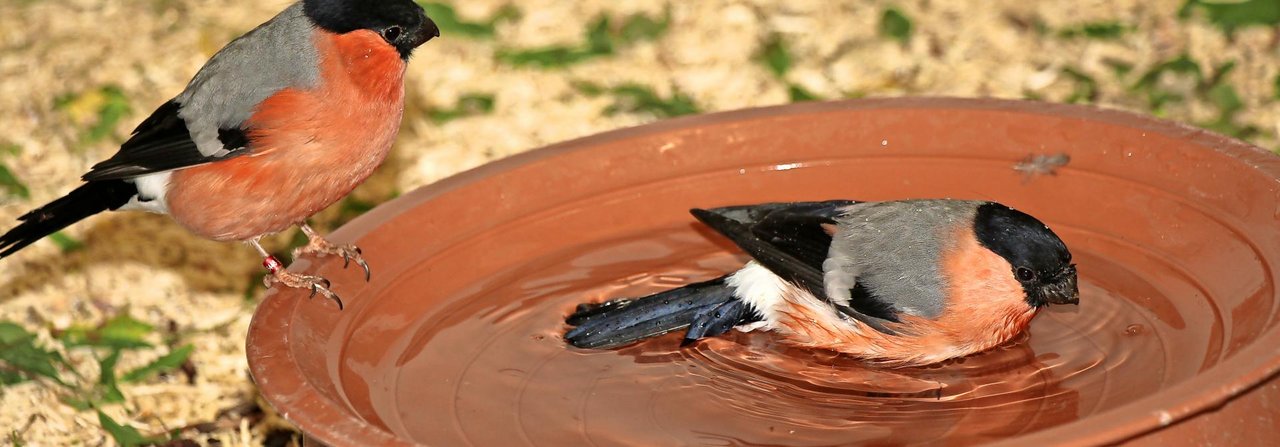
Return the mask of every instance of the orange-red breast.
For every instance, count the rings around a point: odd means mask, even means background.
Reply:
[[[227,44],[198,71],[184,91],[153,112],[111,158],[96,165],[83,177],[85,183],[65,196],[20,217],[20,224],[0,237],[0,257],[7,256],[45,236],[96,213],[111,210],[139,210],[164,213],[197,235],[220,241],[245,241],[257,249],[271,273],[266,280],[321,293],[342,304],[323,278],[290,273],[257,242],[261,237],[298,224],[310,240],[299,252],[342,256],[369,271],[357,247],[332,245],[305,224],[306,219],[349,193],[383,162],[397,134],[403,110],[403,75],[412,50],[439,34],[438,28],[412,0],[301,0],[253,30]]]
[[[930,364],[979,352],[1004,343],[1025,329],[1039,309],[1050,304],[1078,304],[1077,274],[1067,247],[1047,226],[1031,216],[998,203],[954,200],[908,200],[885,202],[839,201],[765,204],[692,211],[697,218],[741,247],[753,259],[737,273],[640,298],[581,305],[566,320],[573,328],[564,335],[569,344],[583,348],[611,348],[686,327],[685,344],[734,329],[775,331],[792,344],[842,352],[878,363],[898,366]]]

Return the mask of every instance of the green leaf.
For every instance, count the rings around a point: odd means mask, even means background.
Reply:
[[[116,127],[122,120],[132,113],[132,109],[122,89],[114,85],[108,85],[77,93],[68,93],[57,96],[54,101],[55,108],[63,112],[74,121],[78,123],[90,123],[80,134],[80,145],[86,145],[96,143],[108,137],[114,136]]]
[[[1235,61],[1228,61],[1215,68],[1213,77],[1203,83],[1199,87],[1208,101],[1215,105],[1219,112],[1219,116],[1215,121],[1207,123],[1200,123],[1201,126],[1220,133],[1243,139],[1248,139],[1260,134],[1260,129],[1251,125],[1238,125],[1235,118],[1238,113],[1244,110],[1245,105],[1236,90],[1226,82],[1226,77],[1235,67]]]
[[[27,376],[16,370],[6,369],[8,365],[0,364],[0,387],[24,382],[31,380]]]
[[[8,440],[9,444],[13,447],[25,447],[25,441],[22,437],[21,433],[17,430],[11,430],[8,436]]]
[[[515,66],[524,66],[542,68],[562,67],[574,64],[602,55],[568,46],[553,46],[527,50],[498,50],[495,57],[501,62]]]
[[[91,400],[69,395],[60,395],[60,401],[64,404],[78,411],[85,411],[94,408],[94,404]]]
[[[30,199],[30,192],[26,185],[13,173],[9,167],[0,161],[0,188],[7,192],[7,194],[23,199]],[[4,143],[0,145],[0,156],[15,156],[20,154],[22,149],[20,145],[9,143]]]
[[[12,172],[8,166],[0,161],[0,188],[2,188],[10,195],[23,199],[30,199],[30,192],[26,185]]]
[[[1167,91],[1159,87],[1159,82],[1162,76],[1169,74],[1184,76],[1190,76],[1196,81],[1197,85],[1202,85],[1205,79],[1199,65],[1185,53],[1175,58],[1158,64],[1145,73],[1130,89],[1135,92],[1143,93],[1147,96],[1149,107],[1158,114],[1165,103],[1176,101],[1181,101],[1184,97],[1179,93]]]
[[[35,334],[29,332],[21,326],[15,323],[8,321],[0,321],[0,346],[8,346],[12,344],[24,342],[35,338]]]
[[[1249,125],[1239,125],[1230,120],[1219,119],[1219,120],[1207,123],[1199,123],[1200,126],[1218,133],[1234,137],[1240,139],[1248,140],[1260,134],[1261,130],[1255,126]]]
[[[632,83],[628,83],[609,88],[604,90],[614,98],[614,102],[603,110],[604,115],[614,115],[622,113],[647,113],[659,118],[671,117],[698,113],[700,110],[690,97],[678,91],[674,92],[671,98],[663,98],[647,86]]]
[[[1154,86],[1163,74],[1170,73],[1186,75],[1190,75],[1199,81],[1203,80],[1203,75],[1198,63],[1192,60],[1189,55],[1185,53],[1173,59],[1159,63],[1142,76],[1133,88],[1144,88]]]
[[[1210,100],[1219,110],[1222,115],[1233,115],[1244,108],[1244,104],[1234,88],[1227,84],[1219,84],[1214,86],[1208,91],[1207,95]]]
[[[1217,26],[1229,35],[1238,29],[1250,26],[1274,26],[1280,23],[1280,1],[1272,0],[1249,0],[1235,1],[1213,0],[1188,0],[1181,8],[1178,15],[1184,19],[1190,17],[1193,10],[1200,10],[1205,13],[1209,22]]]
[[[1123,78],[1134,69],[1132,64],[1121,60],[1110,58],[1104,58],[1103,63],[1111,69],[1114,75],[1118,78]]]
[[[154,330],[152,326],[133,318],[127,314],[122,314],[108,320],[96,328],[89,328],[81,326],[75,326],[66,330],[59,338],[68,346],[89,346],[122,349],[142,348],[152,346],[143,339]]]
[[[515,66],[541,68],[557,68],[575,64],[595,58],[613,55],[618,47],[658,38],[667,31],[670,21],[670,12],[668,8],[661,19],[655,19],[639,14],[631,16],[622,21],[622,25],[615,30],[611,25],[610,17],[602,15],[593,20],[585,31],[583,42],[575,45],[558,45],[521,50],[499,49],[495,54],[496,59],[500,62]]]
[[[81,94],[65,92],[55,96],[53,99],[53,105],[55,109],[65,111],[70,108],[75,104],[76,100],[80,98]]]
[[[141,434],[136,428],[126,425],[119,424],[100,410],[97,412],[99,421],[104,430],[108,432],[116,443],[123,447],[133,447],[144,446],[159,443],[165,441],[161,438],[147,437]]]
[[[1236,63],[1234,60],[1230,60],[1214,68],[1213,74],[1211,77],[1204,81],[1200,88],[1206,91],[1214,86],[1218,85],[1226,81],[1226,76],[1235,69]]]
[[[1099,91],[1098,83],[1090,76],[1076,69],[1070,67],[1062,68],[1062,73],[1065,77],[1073,82],[1073,93],[1063,101],[1069,103],[1092,102],[1097,98]]]
[[[847,91],[843,91],[841,96],[845,99],[860,99],[868,97],[868,92],[861,90],[851,90]]]
[[[36,343],[36,335],[27,331],[15,323],[7,321],[0,321],[0,370],[5,371],[3,382],[7,384],[23,380],[19,378],[45,377],[52,380],[61,385],[66,386],[59,374],[58,365],[66,365],[65,360],[56,352],[40,348]]]
[[[650,41],[658,39],[667,32],[671,21],[671,11],[669,5],[664,8],[663,16],[659,19],[655,19],[643,14],[632,15],[624,21],[617,35],[620,44],[630,44],[643,41]]]
[[[101,90],[104,102],[98,111],[98,120],[96,124],[89,128],[83,138],[84,143],[95,143],[114,133],[117,124],[131,113],[131,108],[122,90],[116,86],[105,86]]]
[[[789,97],[791,102],[802,102],[820,100],[821,98],[799,85],[795,84],[789,84],[788,89]]]
[[[521,12],[518,8],[511,4],[506,4],[498,9],[493,16],[490,17],[489,22],[495,24],[504,21],[513,21],[518,19],[523,16]]]
[[[610,32],[610,19],[606,16],[601,16],[589,25],[586,34],[586,46],[581,50],[586,55],[608,55],[613,53],[614,49],[614,39]]]
[[[905,45],[910,39],[913,27],[912,22],[906,15],[894,7],[890,7],[885,10],[881,18],[879,26],[879,32],[881,36],[888,37],[896,40]]]
[[[121,314],[107,321],[101,330],[102,338],[119,344],[119,346],[128,347],[148,347],[151,345],[142,339],[154,330],[153,326],[134,318],[127,314]]]
[[[783,78],[790,69],[792,65],[792,57],[785,42],[779,34],[771,34],[762,44],[760,51],[757,57],[776,77]]]
[[[115,369],[121,354],[121,349],[112,349],[107,357],[99,361],[100,376],[97,384],[100,395],[99,403],[119,403],[125,400],[122,392],[118,387],[118,382],[116,376]]]
[[[571,87],[588,96],[595,97],[605,93],[607,89],[601,85],[586,81],[571,81]]]
[[[84,247],[84,244],[79,240],[67,235],[60,230],[49,235],[50,241],[57,245],[64,254],[80,250]]]
[[[609,20],[607,16],[602,16],[590,24],[586,32],[586,40],[584,44],[573,46],[560,45],[516,51],[500,50],[496,53],[497,60],[516,66],[531,66],[541,68],[561,67],[578,63],[592,58],[613,54],[613,40],[609,33]]]
[[[437,123],[443,123],[461,118],[491,113],[494,107],[495,99],[492,94],[482,93],[468,93],[461,96],[453,107],[448,109],[438,109],[426,111],[428,118]]]
[[[500,22],[514,19],[519,17],[520,13],[514,6],[507,5],[499,9],[493,16],[486,20],[473,22],[461,19],[451,5],[444,3],[419,1],[418,4],[422,6],[427,15],[435,22],[443,36],[457,36],[478,39],[489,39],[494,37],[496,32],[496,25]]]
[[[1081,24],[1077,26],[1063,29],[1058,32],[1059,37],[1071,39],[1081,37],[1098,40],[1111,40],[1119,38],[1134,28],[1117,22],[1091,22]]]
[[[1234,88],[1227,84],[1218,84],[1211,88],[1208,94],[1210,101],[1216,105],[1222,114],[1227,115],[1233,115],[1244,108],[1244,104]]]
[[[143,366],[130,371],[123,376],[122,380],[126,382],[136,382],[145,379],[154,374],[179,367],[189,358],[194,348],[192,345],[184,345],[157,359]]]

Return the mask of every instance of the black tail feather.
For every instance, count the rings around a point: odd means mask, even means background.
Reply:
[[[744,302],[738,299],[734,299],[714,306],[704,308],[694,319],[689,328],[681,345],[686,347],[701,338],[720,335],[739,325],[760,320],[759,316]]]
[[[19,217],[19,225],[0,236],[0,258],[6,257],[31,244],[53,233],[90,216],[104,211],[117,209],[127,203],[137,192],[135,185],[122,180],[106,180],[86,183],[63,197]]]
[[[703,337],[719,335],[737,325],[760,320],[747,304],[734,297],[732,288],[725,284],[726,276],[714,280],[698,283],[636,299],[620,299],[597,304],[581,304],[565,321],[575,327],[565,334],[565,341],[579,348],[600,349],[614,348],[683,328],[690,327],[684,345]]]

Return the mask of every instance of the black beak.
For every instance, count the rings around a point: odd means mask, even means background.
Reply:
[[[1060,274],[1056,275],[1053,281],[1044,286],[1040,289],[1043,301],[1050,304],[1079,304],[1079,295],[1076,266],[1072,265],[1065,269]]]
[[[403,42],[398,45],[410,50],[414,49],[435,37],[439,37],[440,33],[439,29],[436,23],[426,16],[423,16],[423,23],[418,29],[416,33],[402,37]]]
[[[422,17],[422,23],[415,32],[403,34],[394,41],[393,45],[396,48],[402,59],[407,60],[413,51],[415,49],[431,39],[440,35],[439,29],[435,22],[424,15]]]

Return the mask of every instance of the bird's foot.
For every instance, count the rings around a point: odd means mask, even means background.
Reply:
[[[263,281],[266,287],[270,288],[278,283],[286,287],[295,288],[304,288],[310,290],[310,299],[319,294],[335,302],[338,306],[340,311],[343,307],[343,303],[339,296],[330,290],[330,282],[322,277],[310,275],[288,272],[281,268],[276,268],[269,274],[263,277]],[[275,258],[271,258],[267,261],[269,262]],[[269,265],[267,269],[272,269]]]
[[[344,261],[344,268],[348,267],[353,261],[364,270],[366,282],[370,280],[371,274],[369,266],[362,256],[361,250],[353,244],[337,245],[327,241],[307,227],[304,231],[308,237],[308,243],[294,250],[293,255],[295,260],[301,255],[315,255],[319,257],[333,255],[342,257]]]

